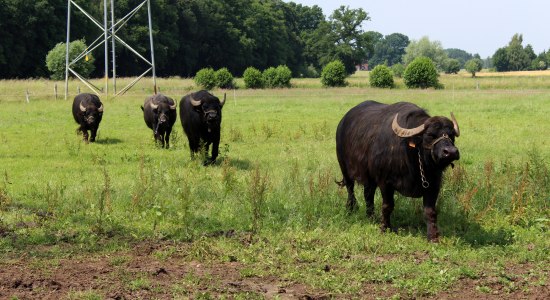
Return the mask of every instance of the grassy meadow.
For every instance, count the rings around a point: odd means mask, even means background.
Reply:
[[[192,160],[179,119],[174,126],[170,149],[159,149],[154,143],[151,130],[146,127],[140,105],[152,91],[150,79],[144,79],[122,97],[102,97],[105,109],[96,144],[84,144],[75,132],[77,126],[71,115],[71,102],[78,88],[87,91],[79,81],[70,82],[69,100],[63,100],[63,83],[44,80],[0,81],[0,258],[0,269],[18,263],[22,256],[32,259],[39,268],[45,260],[87,255],[107,255],[112,258],[142,241],[171,243],[152,255],[210,264],[238,261],[242,278],[276,278],[280,281],[300,283],[319,294],[337,298],[361,298],[368,294],[374,298],[418,298],[457,294],[466,281],[471,293],[483,298],[511,295],[530,298],[534,291],[548,291],[550,264],[550,118],[550,74],[470,78],[465,74],[441,76],[444,90],[407,90],[398,80],[396,89],[370,89],[365,71],[348,79],[348,88],[322,88],[318,79],[293,79],[292,89],[211,91],[220,98],[227,92],[227,101],[223,109],[222,138],[217,166],[203,167],[201,160]],[[350,215],[345,210],[346,192],[333,182],[342,179],[336,158],[334,137],[337,123],[349,109],[367,98],[381,102],[412,101],[435,115],[448,116],[453,111],[462,131],[456,143],[462,155],[454,169],[447,170],[438,205],[441,243],[427,243],[421,200],[397,196],[392,220],[399,233],[380,233],[380,196],[375,197],[375,220],[366,218],[361,187],[355,190],[361,209]],[[200,298],[237,297],[219,285],[195,291],[196,282],[175,283],[168,291],[173,298]],[[196,88],[191,79],[167,78],[156,81],[161,91],[177,100]],[[106,290],[91,290],[100,299],[107,296]],[[248,293],[245,298],[261,298],[266,295]],[[204,280],[212,280],[212,274],[202,274]],[[58,100],[54,93],[54,85],[58,84]],[[130,79],[120,79],[120,86]],[[186,252],[178,249],[184,243]]]

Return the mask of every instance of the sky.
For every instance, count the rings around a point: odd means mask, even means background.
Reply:
[[[456,48],[464,50],[472,54],[478,54],[483,58],[492,56],[498,48],[507,46],[514,34],[518,33],[523,35],[523,46],[530,44],[537,55],[550,48],[550,0],[462,0],[458,1],[438,0],[419,0],[415,1],[399,0],[300,0],[290,0],[284,2],[293,2],[308,6],[317,5],[322,8],[324,14],[327,18],[342,5],[347,6],[351,9],[361,8],[368,13],[370,20],[363,24],[363,31],[376,31],[384,35],[395,33],[401,33],[408,36],[410,40],[418,40],[426,35],[432,41],[440,41],[444,49],[451,48]]]

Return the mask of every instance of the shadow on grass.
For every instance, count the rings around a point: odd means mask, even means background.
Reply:
[[[121,139],[115,138],[106,138],[102,139],[97,139],[95,142],[95,143],[105,145],[110,145],[119,144],[123,142]]]

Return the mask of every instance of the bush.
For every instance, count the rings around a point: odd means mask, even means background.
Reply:
[[[346,76],[346,72],[344,64],[340,60],[336,60],[327,64],[323,69],[321,75],[321,82],[323,86],[328,87],[332,87],[345,86],[346,84],[345,80]]]
[[[403,75],[405,68],[403,64],[399,63],[392,65],[391,69],[395,77],[401,78]]]
[[[203,68],[196,73],[194,80],[196,84],[197,85],[203,88],[208,90],[213,89],[216,85],[216,80],[215,71],[211,68]]]
[[[66,64],[66,43],[58,43],[53,49],[49,51],[46,57],[46,68],[50,71],[52,80],[61,80],[65,78]],[[88,77],[94,71],[94,62],[95,60],[91,53],[87,55],[87,59],[81,59],[70,67],[76,72],[84,77]],[[77,40],[69,43],[69,61],[73,61],[77,56],[84,52],[87,48],[84,40]]]
[[[291,87],[291,83],[290,83],[292,76],[292,71],[285,65],[279,65],[276,69],[275,83],[275,87],[279,87],[282,88],[287,87],[287,88]]]
[[[245,85],[246,88],[250,88],[255,89],[264,87],[264,82],[262,72],[261,72],[257,69],[253,67],[249,67],[243,72],[243,77]]]
[[[404,72],[403,77],[405,85],[409,88],[420,88],[424,89],[429,87],[440,88],[438,80],[438,73],[434,63],[430,58],[421,56],[414,59],[406,68]]]
[[[216,85],[220,88],[229,89],[234,87],[234,78],[233,76],[227,68],[223,68],[218,70],[215,72],[215,77]]]
[[[270,68],[264,70],[262,74],[264,85],[267,88],[271,88],[275,87],[276,78],[277,74],[276,69],[273,67],[268,67]]]
[[[394,85],[393,75],[391,70],[390,69],[390,68],[385,65],[377,65],[369,74],[369,82],[372,87],[387,88],[392,88]]]

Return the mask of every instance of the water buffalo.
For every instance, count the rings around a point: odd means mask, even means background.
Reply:
[[[162,94],[157,94],[146,98],[144,104],[141,108],[143,112],[146,125],[153,130],[155,140],[163,147],[169,148],[170,133],[177,117],[176,110],[176,104],[174,100]]]
[[[191,157],[202,149],[208,154],[210,144],[212,144],[212,153],[211,157],[206,159],[205,164],[209,164],[214,163],[218,155],[220,138],[220,133],[222,117],[222,108],[226,100],[225,93],[223,101],[213,95],[207,91],[202,90],[197,92],[186,95],[181,99],[179,109],[180,118],[183,129],[188,138],[191,153]]]
[[[91,133],[90,142],[95,142],[97,131],[102,118],[104,108],[98,96],[94,94],[86,93],[80,93],[74,99],[72,109],[74,120],[80,125],[76,132],[82,133],[84,142],[88,142],[88,129]]]
[[[430,241],[438,242],[437,213],[435,208],[442,181],[442,174],[445,168],[459,158],[459,151],[453,143],[460,133],[457,121],[451,112],[451,120],[441,116],[430,117],[425,110],[411,103],[401,102],[389,105],[371,101],[365,101],[352,108],[339,123],[336,134],[336,153],[344,179],[338,184],[346,187],[348,192],[347,206],[349,210],[355,210],[357,206],[354,190],[354,181],[363,184],[367,216],[373,216],[375,189],[380,188],[382,199],[382,230],[391,229],[390,216],[394,208],[394,191],[408,197],[423,197],[424,214],[427,225],[427,236]]]

